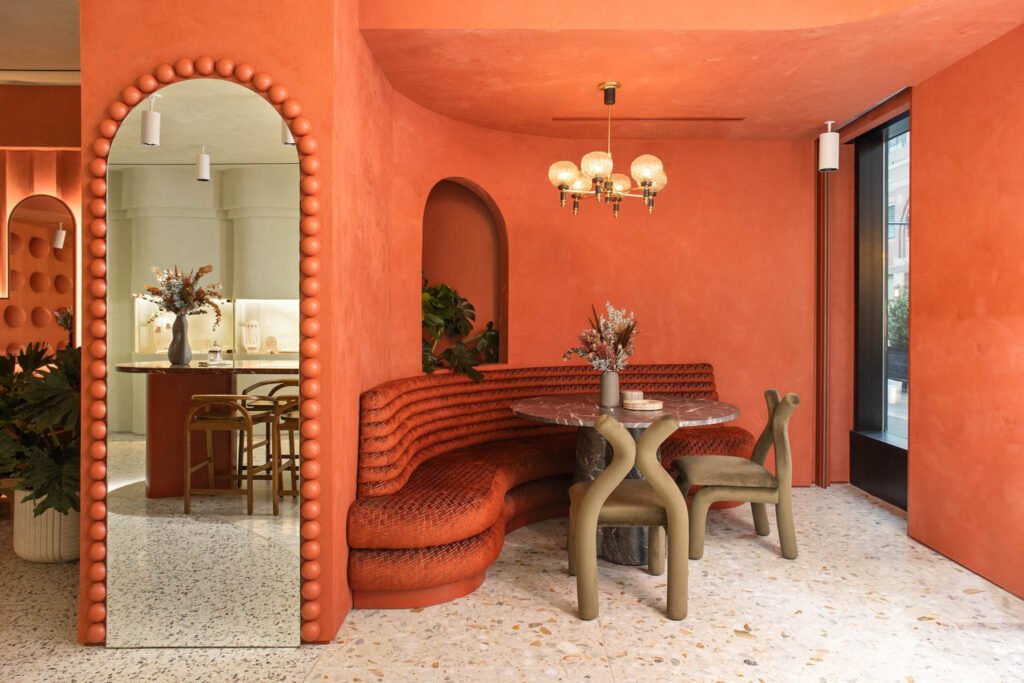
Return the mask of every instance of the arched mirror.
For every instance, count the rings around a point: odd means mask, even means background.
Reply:
[[[299,331],[299,165],[294,143],[274,108],[257,94],[239,84],[213,79],[192,79],[164,87],[131,111],[118,131],[109,155],[107,177],[107,350],[108,358],[107,645],[111,647],[174,647],[297,646],[300,639],[298,365]]]
[[[75,296],[75,218],[67,205],[55,197],[47,195],[32,195],[19,202],[10,213],[0,246],[0,305],[3,310],[3,325],[0,345],[5,352],[15,353],[29,343],[42,342],[54,351],[74,341],[73,311]]]

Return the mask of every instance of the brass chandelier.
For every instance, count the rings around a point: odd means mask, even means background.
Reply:
[[[630,171],[632,178],[622,173],[614,173],[611,149],[611,108],[615,104],[616,90],[622,85],[618,82],[610,81],[597,85],[604,94],[604,103],[608,109],[608,151],[593,151],[583,156],[579,168],[572,162],[566,160],[554,162],[549,168],[548,179],[559,190],[561,207],[565,207],[571,196],[573,216],[579,213],[581,198],[592,197],[597,201],[612,205],[614,218],[619,216],[621,202],[625,197],[640,198],[651,214],[654,208],[655,196],[667,185],[667,177],[661,160],[654,155],[644,154],[636,158],[631,164]]]

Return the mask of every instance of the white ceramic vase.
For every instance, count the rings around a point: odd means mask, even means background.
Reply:
[[[48,563],[72,561],[78,559],[80,553],[79,530],[80,514],[71,510],[66,516],[50,509],[38,516],[34,515],[34,501],[23,500],[31,492],[17,489],[14,493],[13,515],[14,519],[14,549],[17,556],[27,561]]]

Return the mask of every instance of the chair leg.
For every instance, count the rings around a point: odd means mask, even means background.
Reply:
[[[184,493],[184,514],[190,514],[191,500],[191,432],[186,424],[185,433],[184,473],[183,489]]]
[[[235,475],[235,485],[239,487],[241,486],[242,474],[244,467],[243,457],[244,453],[244,433],[240,430],[238,434],[237,457],[236,456],[237,464]]]
[[[247,442],[246,448],[247,460],[247,473],[246,477],[247,491],[247,514],[252,515],[254,511],[254,467],[253,430],[251,425],[246,428]]]
[[[776,516],[782,555],[786,559],[796,559],[798,555],[796,538],[792,512],[791,492],[779,490],[779,502],[776,505]]]
[[[281,450],[279,440],[275,438],[270,442],[271,450],[271,479],[273,516],[279,515],[280,497],[282,480],[281,471]],[[280,436],[278,428],[275,424],[271,432],[276,438]]]
[[[659,576],[665,572],[666,564],[665,533],[663,527],[659,526],[648,527],[648,572],[653,575]]]
[[[213,432],[212,430],[206,430],[206,462],[207,468],[208,486],[212,489],[216,488],[214,465],[214,455]]]
[[[693,497],[689,512],[689,558],[695,560],[701,559],[704,551],[705,531],[708,510],[712,502],[708,498],[709,489],[705,487],[699,490]]]
[[[291,482],[291,491],[295,492],[299,492],[299,475],[297,462],[298,458],[298,454],[296,450],[295,437],[295,430],[288,430],[289,438],[289,443]]]
[[[570,576],[576,576],[575,539],[575,527],[573,511],[570,511],[569,527],[567,543],[568,559],[568,572]]]
[[[688,608],[688,564],[687,551],[690,546],[691,534],[687,518],[684,516],[673,524],[671,519],[667,528],[668,542],[668,576],[667,617],[674,620],[681,620],[687,616]]]
[[[583,620],[591,620],[597,617],[599,612],[597,576],[597,557],[596,524],[581,524],[578,519],[574,536],[574,550],[579,612],[579,617]]]
[[[751,503],[754,524],[756,532],[760,536],[768,536],[770,532],[767,509],[765,503]]]

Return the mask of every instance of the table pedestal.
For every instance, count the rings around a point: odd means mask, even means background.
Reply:
[[[646,527],[598,528],[598,554],[605,559],[618,564],[635,566],[648,564],[648,531]],[[575,481],[595,480],[603,471],[612,458],[612,448],[593,427],[581,427],[577,433],[576,464]],[[643,478],[638,469],[634,466],[626,478],[639,479]],[[642,428],[628,428],[635,441],[644,432]]]
[[[183,497],[184,487],[185,420],[195,394],[234,394],[234,376],[229,374],[152,373],[147,376],[146,496],[150,498]],[[208,481],[205,468],[192,474],[192,486],[199,488],[217,487],[224,488],[233,487],[233,441],[231,432],[213,433],[215,460],[215,484]],[[191,443],[193,462],[199,462],[206,454],[205,433],[198,430],[191,435]]]

